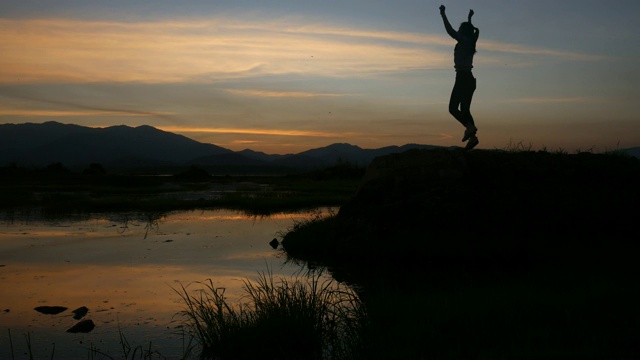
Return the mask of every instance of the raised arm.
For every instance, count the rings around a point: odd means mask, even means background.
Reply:
[[[472,25],[473,27],[474,30],[474,41],[478,41],[477,40],[479,36],[479,29],[474,26],[473,26],[472,21],[472,18],[474,14],[474,12],[471,8],[468,15],[468,23]]]
[[[446,15],[445,10],[446,9],[444,5],[441,5],[439,8],[444,24],[444,26],[447,32],[452,38],[456,39],[458,38],[458,34],[457,33],[453,28],[448,20]]]

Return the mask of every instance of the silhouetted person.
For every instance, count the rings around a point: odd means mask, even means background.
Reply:
[[[474,14],[473,10],[469,10],[468,21],[462,23],[456,32],[449,22],[445,13],[445,5],[439,7],[447,33],[457,41],[454,52],[454,62],[456,73],[456,80],[451,95],[449,105],[449,112],[466,128],[464,134],[462,141],[468,141],[465,149],[470,150],[480,143],[476,135],[477,129],[470,111],[471,104],[473,95],[476,88],[476,80],[472,74],[473,62],[473,57],[476,51],[476,43],[479,36],[479,29],[472,25],[471,19]]]

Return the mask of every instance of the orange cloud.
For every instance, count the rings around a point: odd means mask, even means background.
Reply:
[[[146,83],[207,82],[223,79],[262,75],[295,74],[335,77],[350,77],[382,72],[400,72],[415,69],[450,68],[452,40],[443,35],[369,30],[286,21],[236,21],[225,19],[146,22],[142,23],[81,21],[54,19],[0,19],[0,83],[48,82],[142,82]],[[482,40],[482,47],[491,52],[558,57],[573,60],[595,60],[601,58],[590,55]],[[262,94],[254,93],[253,96],[293,96],[297,94]]]
[[[311,74],[325,76],[349,76],[380,71],[399,71],[415,68],[448,66],[450,55],[423,47],[410,46],[393,36],[377,33],[353,32],[341,37],[332,36],[342,29],[322,31],[290,28],[286,30],[278,23],[260,23],[247,26],[227,21],[126,23],[59,20],[23,20],[1,19],[0,27],[0,83],[44,82],[145,82],[150,83],[208,81],[265,74]],[[358,40],[365,35],[385,41],[378,43],[364,43]]]
[[[40,82],[144,82],[148,83],[216,81],[222,79],[269,74],[306,74],[335,77],[348,77],[379,72],[401,71],[432,68],[450,68],[452,40],[444,35],[368,30],[319,24],[310,24],[281,20],[267,22],[223,19],[132,23],[78,21],[49,19],[0,19],[0,82],[9,83]],[[483,40],[482,47],[487,50],[500,53],[549,56],[573,60],[597,60],[603,58],[597,56]]]

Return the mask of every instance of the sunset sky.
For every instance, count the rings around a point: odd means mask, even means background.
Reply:
[[[640,2],[636,0],[496,0],[443,2],[427,0],[235,0],[231,1],[125,0],[54,0],[0,1],[0,124],[55,121],[96,127],[149,125],[234,150],[250,149],[276,154],[294,153],[339,142],[370,148],[414,143],[460,147],[463,128],[448,114],[447,103],[454,80],[453,53],[455,42],[445,33],[437,6],[444,3],[451,23],[457,28],[471,8],[475,10],[474,23],[480,30],[474,73],[479,82],[472,106],[480,140],[479,148],[492,149],[517,144],[552,150],[607,150],[640,146],[640,119],[637,112],[640,99]]]

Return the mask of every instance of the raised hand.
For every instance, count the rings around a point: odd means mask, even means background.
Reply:
[[[471,8],[469,11],[468,20],[468,22],[471,22],[471,19],[474,14],[474,12]]]
[[[445,13],[445,9],[446,9],[444,5],[441,5],[439,8],[441,16],[442,15],[446,14]]]

